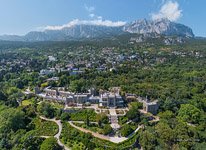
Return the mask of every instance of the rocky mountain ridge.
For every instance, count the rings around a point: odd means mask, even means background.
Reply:
[[[157,20],[153,21],[144,19],[142,20],[138,20],[127,24],[122,26],[115,27],[99,25],[92,25],[86,24],[74,25],[70,27],[66,27],[60,30],[46,30],[41,32],[35,31],[30,32],[24,36],[10,35],[12,36],[8,35],[0,36],[0,40],[17,41],[32,41],[30,42],[37,41],[62,41],[92,39],[105,38],[109,38],[115,36],[131,33],[140,34],[143,36],[147,37],[152,36],[153,39],[155,34],[156,37],[157,35],[157,39],[160,35],[167,36],[175,36],[185,38],[193,38],[194,36],[192,29],[182,24],[172,22],[166,19]]]

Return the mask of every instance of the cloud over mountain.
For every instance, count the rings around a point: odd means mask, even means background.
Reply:
[[[179,3],[175,1],[168,1],[164,2],[160,10],[158,10],[160,11],[156,13],[152,13],[151,16],[153,20],[166,19],[170,20],[171,21],[177,21],[182,15],[182,11],[179,7]]]
[[[126,22],[122,21],[118,21],[114,22],[109,20],[103,20],[100,18],[101,19],[93,20],[82,20],[76,19],[66,24],[58,26],[47,26],[42,28],[45,30],[62,30],[64,28],[73,27],[71,26],[80,25],[94,25],[101,26],[116,27],[122,26],[126,24]]]

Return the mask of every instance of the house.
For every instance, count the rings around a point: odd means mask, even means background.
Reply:
[[[47,81],[58,81],[59,79],[59,77],[54,77],[47,79]]]
[[[40,71],[40,75],[48,75],[54,73],[55,73],[55,69],[53,68],[49,70],[45,69],[43,69]]]
[[[56,61],[56,58],[53,56],[48,56],[49,61]]]

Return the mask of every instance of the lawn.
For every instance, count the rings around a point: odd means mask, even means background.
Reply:
[[[89,126],[88,126],[84,123],[74,123],[75,125],[81,127],[92,131],[100,134],[103,134],[103,127],[101,128],[96,124],[92,123],[91,122]]]
[[[51,102],[50,104],[54,106],[52,107],[59,109],[63,109],[64,108],[64,104],[61,104],[57,102]]]
[[[22,103],[23,106],[27,106],[32,104],[32,101],[30,100],[23,100]]]
[[[88,115],[90,121],[96,121],[96,115],[97,115],[93,109],[81,109],[81,110],[74,112],[70,113],[71,117],[71,120],[74,121],[85,121]]]

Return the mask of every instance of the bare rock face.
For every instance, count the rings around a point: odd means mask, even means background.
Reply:
[[[141,34],[145,34],[154,33],[167,36],[177,36],[189,38],[193,38],[194,36],[192,29],[182,24],[177,23],[169,21],[170,20],[164,19],[152,21],[144,19],[142,20],[138,20],[128,24],[123,27],[123,29],[125,32]]]

